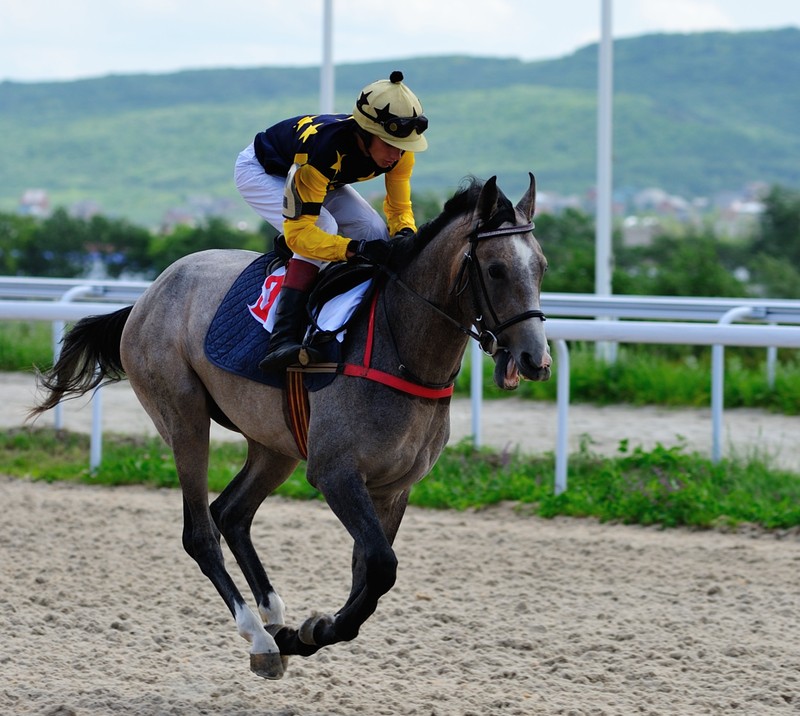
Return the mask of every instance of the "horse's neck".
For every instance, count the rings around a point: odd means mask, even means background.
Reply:
[[[398,359],[415,375],[426,382],[445,383],[459,370],[468,338],[458,325],[469,325],[469,321],[462,313],[462,301],[450,291],[452,277],[446,265],[426,252],[400,274],[401,285],[390,281],[384,289],[386,312],[378,318],[383,324],[381,329],[396,346],[398,355],[388,357]],[[450,317],[446,318],[429,304],[433,304]]]

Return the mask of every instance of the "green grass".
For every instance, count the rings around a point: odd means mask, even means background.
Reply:
[[[568,491],[558,496],[553,491],[554,459],[552,452],[534,456],[474,449],[468,440],[446,449],[433,471],[411,491],[411,504],[427,508],[460,510],[479,509],[503,502],[514,502],[519,511],[548,518],[563,515],[634,524],[701,528],[730,527],[749,522],[767,529],[786,529],[800,526],[800,475],[772,468],[767,457],[749,456],[716,463],[678,447],[666,448],[659,446],[648,452],[621,441],[617,456],[602,458],[585,445],[569,459]],[[144,485],[173,488],[179,485],[170,452],[159,438],[133,438],[110,434],[105,435],[102,466],[93,474],[88,469],[89,437],[46,429],[15,429],[0,438],[0,473],[22,478],[48,481],[65,480],[106,485]],[[213,492],[222,491],[246,459],[244,444],[213,444],[208,483]],[[319,493],[307,483],[302,463],[277,493],[293,499],[319,499]]]
[[[438,509],[477,509],[501,502],[514,502],[519,509],[545,517],[564,515],[630,523],[709,528],[751,522],[770,529],[800,526],[800,476],[773,468],[768,456],[751,455],[716,463],[680,448],[657,447],[648,453],[623,440],[615,457],[600,457],[587,444],[569,458],[568,491],[560,496],[553,495],[554,454],[532,456],[473,449],[468,442],[447,449],[429,476],[412,490],[411,504]],[[171,452],[160,439],[105,435],[102,467],[93,475],[88,470],[89,440],[86,436],[50,430],[15,429],[0,438],[0,473],[39,480],[75,480],[108,485],[144,484],[156,487],[178,487]],[[592,347],[579,344],[571,349],[571,400],[578,402],[709,406],[710,375],[707,352],[621,348],[618,361],[611,365],[595,360]],[[774,386],[768,386],[762,352],[727,350],[726,355],[725,406],[759,407],[792,415],[800,414],[800,368],[794,351],[781,356]],[[52,354],[49,323],[4,322],[0,324],[0,370],[17,370],[49,365]],[[220,492],[244,463],[244,445],[214,444],[209,473],[210,490]],[[306,481],[302,465],[278,491],[286,497],[305,499],[320,497]],[[554,400],[556,380],[545,383],[524,383],[513,395],[542,400]],[[484,360],[484,395],[490,399],[507,395],[491,385],[492,362]],[[469,389],[469,362],[458,378],[457,392],[465,396]]]
[[[33,365],[48,366],[52,363],[53,355],[53,347],[52,328],[50,323],[42,321],[1,321],[0,326],[0,370],[9,371],[16,371],[29,370]]]

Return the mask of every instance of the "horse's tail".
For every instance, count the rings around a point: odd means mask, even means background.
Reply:
[[[65,336],[59,358],[47,372],[37,374],[38,387],[45,389],[47,393],[29,412],[28,419],[34,418],[55,406],[65,398],[77,398],[101,385],[118,381],[125,377],[120,355],[120,342],[123,329],[133,307],[129,306],[112,313],[86,317],[77,322]]]

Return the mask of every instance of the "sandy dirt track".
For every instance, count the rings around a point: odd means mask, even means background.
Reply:
[[[667,531],[566,519],[547,521],[515,513],[508,505],[469,514],[409,509],[395,546],[400,563],[398,581],[354,643],[333,646],[308,659],[293,658],[282,681],[263,681],[249,672],[248,648],[214,589],[181,548],[181,499],[177,491],[47,484],[0,478],[0,499],[4,515],[0,543],[0,714],[62,716],[145,716],[211,714],[230,716],[417,715],[434,716],[541,715],[800,714],[800,538],[797,533]],[[296,624],[314,611],[335,611],[345,599],[349,584],[350,539],[324,504],[270,499],[258,513],[253,538],[288,609],[288,622]],[[485,443],[505,446],[533,421],[542,428],[543,405],[484,412]],[[141,431],[135,411],[123,407],[126,388],[120,385],[103,398],[115,429]],[[13,394],[20,377],[0,375],[6,424],[17,424]],[[628,412],[621,438],[633,438],[631,427],[670,442],[639,414]],[[615,449],[602,442],[609,412],[597,424],[583,417],[598,449]],[[694,413],[672,412],[671,434],[685,434]],[[470,422],[462,405],[455,405],[454,434]],[[244,582],[226,551],[228,567],[243,590]],[[553,449],[553,445],[520,442],[524,450]],[[86,411],[67,410],[67,426]],[[793,441],[778,446],[789,455]]]

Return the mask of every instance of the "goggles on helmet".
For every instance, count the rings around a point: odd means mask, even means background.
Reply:
[[[359,106],[358,108],[361,113],[372,121],[380,126],[391,136],[398,138],[407,138],[415,129],[420,136],[428,127],[428,120],[426,116],[422,115],[411,117],[390,117],[386,119],[379,119],[368,114]]]

